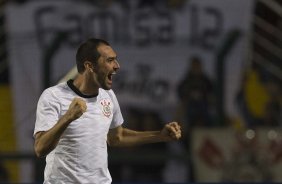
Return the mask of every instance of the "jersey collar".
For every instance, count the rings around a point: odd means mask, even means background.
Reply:
[[[91,98],[99,96],[97,95],[99,94],[93,95],[86,95],[82,93],[81,94],[81,90],[80,92],[79,90],[73,83],[73,81],[75,80],[71,79],[67,81],[67,84],[71,90],[75,92],[75,93],[81,97],[86,98]]]

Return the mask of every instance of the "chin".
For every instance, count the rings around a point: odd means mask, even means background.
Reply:
[[[109,90],[113,87],[110,86],[104,85],[100,87],[105,90]]]
[[[101,88],[105,90],[110,90],[112,87],[112,85],[108,84],[109,83],[102,81],[104,82],[100,81],[99,84],[99,88]]]

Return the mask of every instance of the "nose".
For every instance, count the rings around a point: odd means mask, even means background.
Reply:
[[[120,66],[117,60],[115,60],[114,64],[115,62],[114,67],[115,71],[116,70],[120,69]]]

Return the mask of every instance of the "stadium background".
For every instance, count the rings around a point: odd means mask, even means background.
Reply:
[[[282,182],[282,177],[279,173],[282,167],[281,160],[282,153],[280,128],[282,121],[281,104],[282,56],[280,51],[282,45],[281,28],[282,5],[280,0],[121,0],[96,1],[92,0],[75,1],[69,0],[8,0],[2,0],[0,15],[0,110],[0,181],[16,183],[40,183],[43,178],[44,159],[36,159],[33,152],[33,132],[36,103],[43,89],[75,75],[75,73],[67,73],[74,68],[74,56],[76,48],[81,41],[92,36],[108,40],[117,52],[121,69],[115,80],[114,88],[120,103],[126,121],[125,126],[139,130],[150,129],[157,129],[162,126],[157,122],[165,122],[175,119],[182,123],[184,136],[181,141],[167,144],[158,144],[119,149],[113,148],[109,150],[110,169],[114,182],[167,182],[178,183],[201,182]]]

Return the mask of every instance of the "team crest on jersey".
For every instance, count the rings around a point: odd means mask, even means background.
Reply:
[[[100,103],[102,106],[102,111],[104,115],[105,116],[109,118],[110,117],[112,112],[111,111],[111,103],[109,99],[104,99],[100,101]]]

